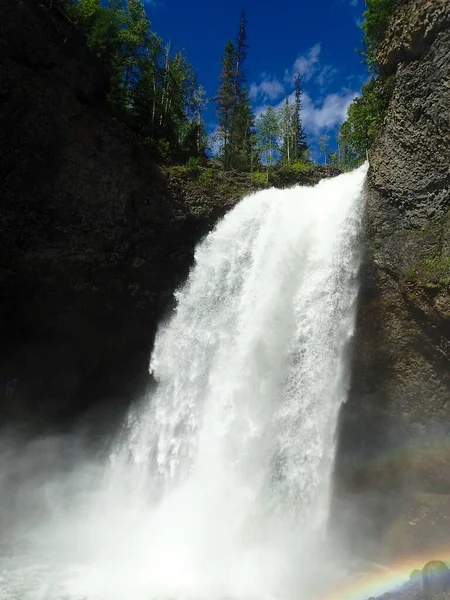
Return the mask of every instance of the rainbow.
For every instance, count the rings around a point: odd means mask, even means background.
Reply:
[[[322,598],[322,600],[365,600],[369,598],[376,598],[390,591],[394,591],[410,581],[411,572],[417,569],[422,569],[429,561],[438,560],[450,564],[450,547],[435,549],[421,555],[417,555],[400,560],[389,567],[380,567],[360,576],[350,577],[346,579],[345,583],[338,583],[331,593]]]

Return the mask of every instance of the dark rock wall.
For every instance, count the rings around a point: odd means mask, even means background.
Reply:
[[[82,38],[56,9],[50,11],[37,3],[0,0],[0,241],[1,257],[0,286],[0,381],[15,376],[20,380],[14,401],[1,401],[3,416],[64,422],[71,419],[93,403],[108,402],[124,406],[146,383],[149,352],[157,320],[192,260],[193,246],[211,225],[208,215],[194,215],[171,194],[165,177],[131,134],[112,117],[105,103],[104,67],[86,50]]]
[[[382,72],[395,76],[395,88],[383,130],[370,156],[370,170],[367,191],[366,231],[366,252],[354,353],[352,386],[349,400],[342,413],[336,488],[352,508],[349,529],[363,525],[356,537],[375,542],[373,550],[387,560],[390,556],[422,550],[449,536],[450,530],[450,3],[446,0],[411,0],[398,10],[379,55]]]

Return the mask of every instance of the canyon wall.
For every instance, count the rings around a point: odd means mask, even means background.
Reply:
[[[361,525],[367,540],[377,540],[376,558],[388,561],[394,556],[417,552],[445,541],[450,534],[450,3],[446,0],[411,0],[397,9],[378,56],[382,76],[395,77],[394,91],[382,131],[370,154],[365,231],[365,257],[353,362],[351,393],[342,415],[336,488],[354,509],[349,523]]]

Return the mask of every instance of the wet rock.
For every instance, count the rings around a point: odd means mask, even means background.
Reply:
[[[425,565],[422,571],[422,586],[424,594],[428,598],[446,591],[450,588],[450,571],[447,565],[442,561],[431,561]]]
[[[420,583],[421,585],[422,579],[422,571],[418,569],[415,569],[410,575],[410,581],[414,583]]]
[[[450,399],[450,96],[450,4],[447,0],[410,0],[401,3],[380,50],[381,70],[395,79],[394,90],[383,128],[371,152],[365,221],[366,247],[361,277],[361,290],[353,354],[351,390],[342,412],[337,474],[345,479],[339,486],[352,488],[356,470],[343,468],[351,463],[345,455],[350,452],[365,459],[365,489],[359,486],[354,501],[363,523],[374,522],[370,535],[379,540],[379,549],[391,558],[408,550],[408,544],[417,543],[417,551],[431,547],[441,532],[432,525],[431,508],[412,526],[401,511],[419,494],[444,494],[442,502],[449,502],[450,475],[445,449],[448,445],[448,415],[441,412]],[[388,545],[384,537],[399,530],[406,541],[393,533]],[[365,394],[367,387],[375,392],[372,397]],[[356,417],[359,427],[350,427]],[[440,506],[440,514],[447,510]]]

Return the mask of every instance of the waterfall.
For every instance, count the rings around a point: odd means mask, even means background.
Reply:
[[[197,247],[194,265],[185,285],[176,293],[176,308],[159,329],[149,367],[156,381],[155,390],[131,410],[122,437],[113,450],[110,466],[95,490],[65,518],[65,533],[50,537],[54,546],[65,544],[76,557],[58,585],[70,598],[99,600],[179,598],[201,600],[235,599],[250,600],[308,598],[314,583],[322,574],[338,412],[347,395],[349,342],[353,334],[358,287],[359,241],[363,209],[362,189],[367,167],[321,182],[317,186],[261,191],[242,200]]]

